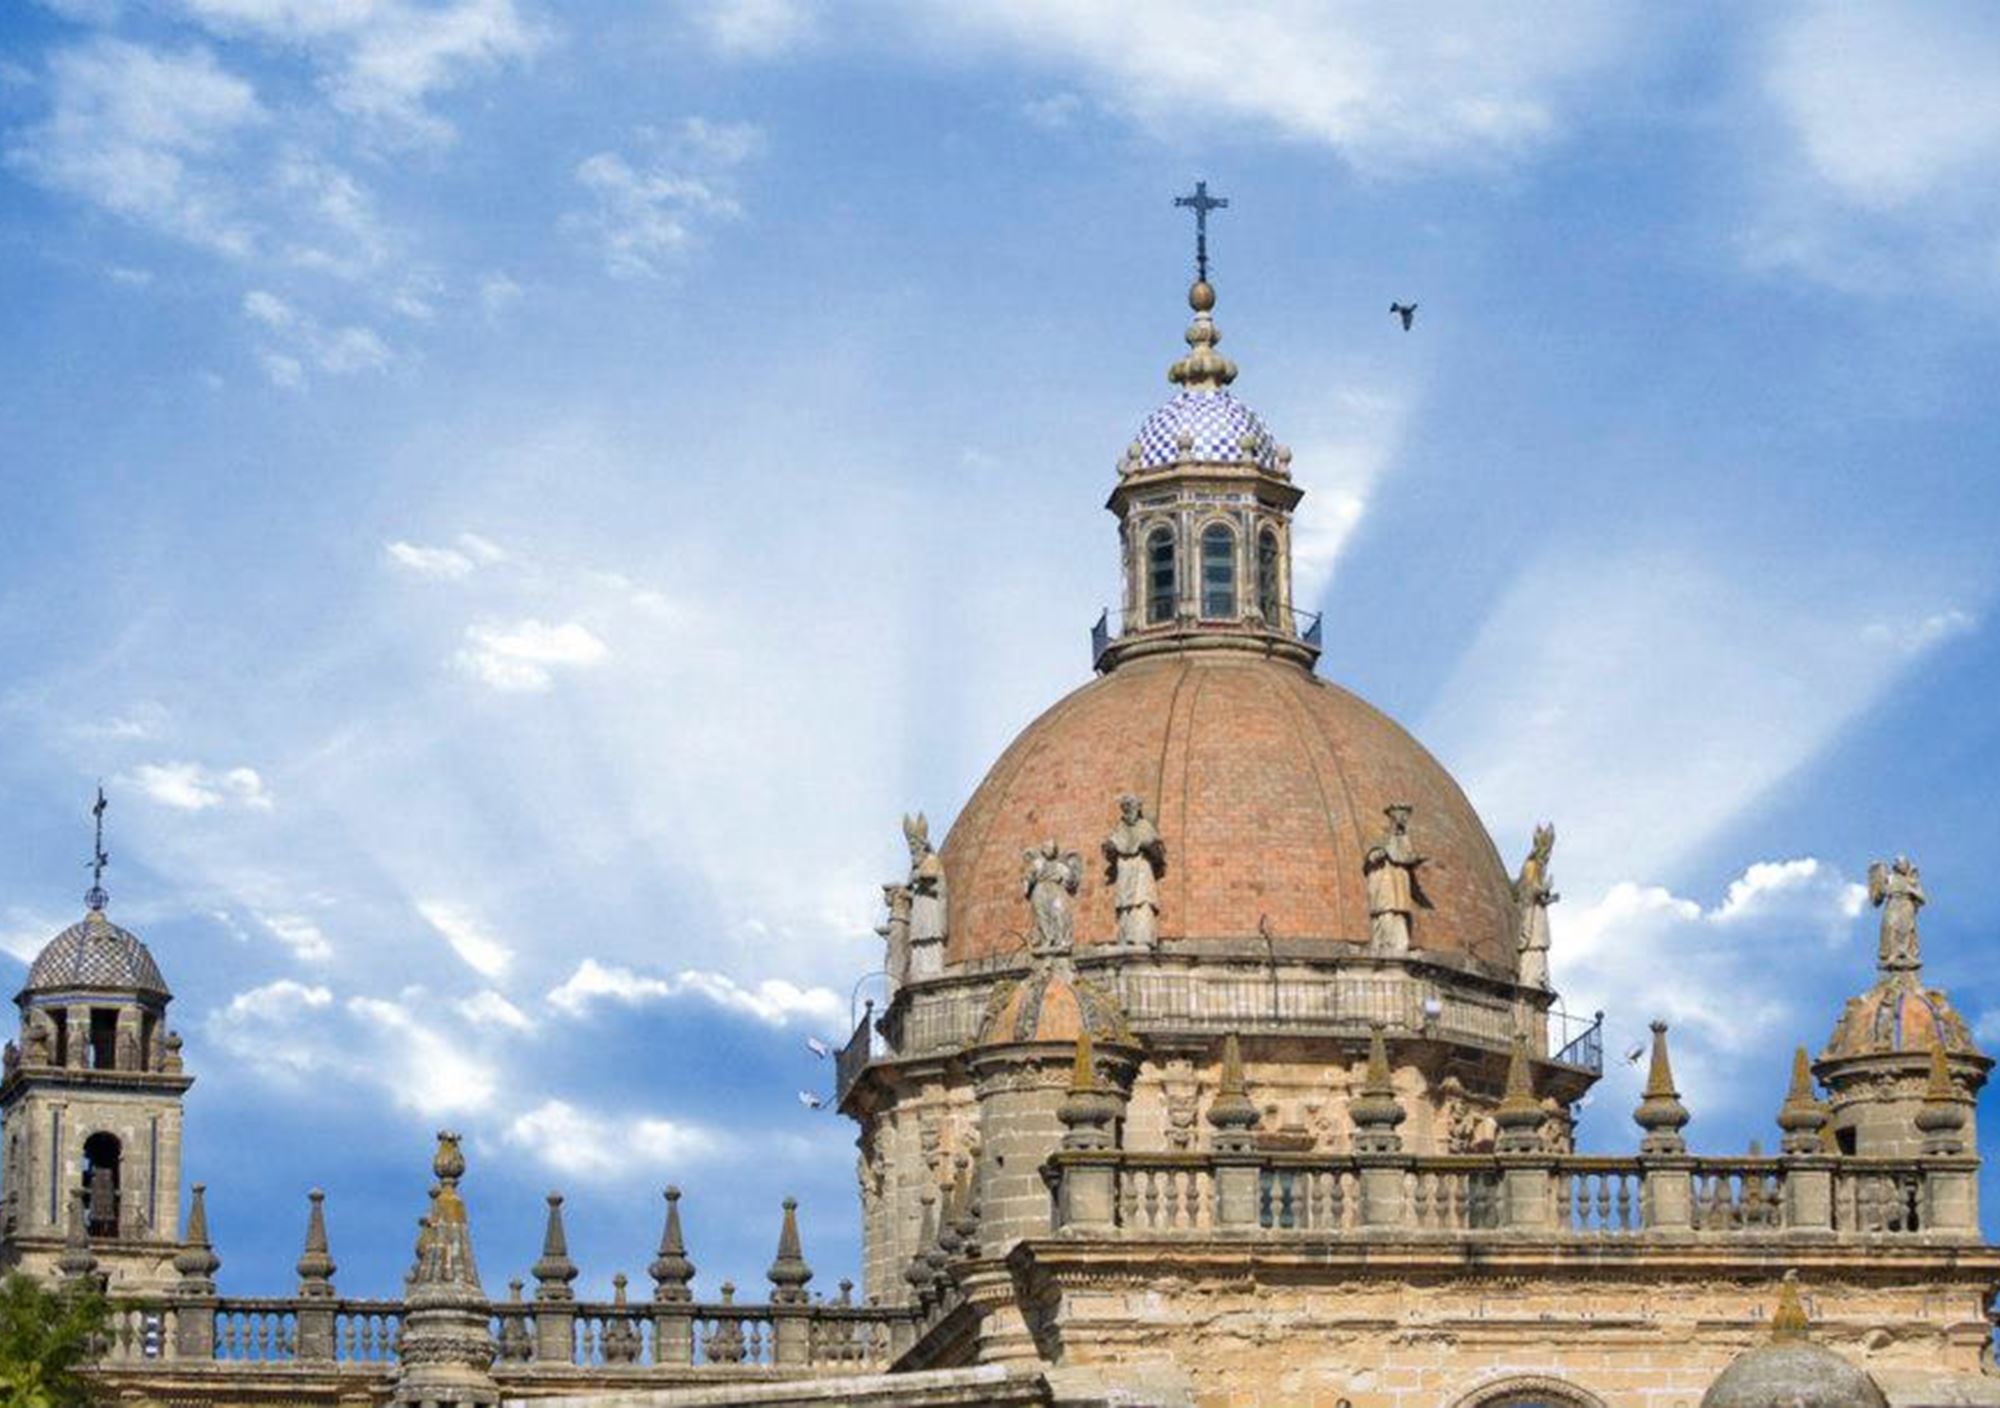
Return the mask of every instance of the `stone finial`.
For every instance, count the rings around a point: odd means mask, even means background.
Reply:
[[[1811,1155],[1821,1150],[1821,1132],[1828,1122],[1827,1107],[1815,1096],[1806,1047],[1800,1046],[1795,1049],[1792,1062],[1790,1082],[1785,1099],[1778,1112],[1776,1121],[1782,1132],[1780,1149],[1784,1154]]]
[[[1686,1153],[1685,1141],[1680,1132],[1690,1121],[1691,1115],[1681,1102],[1673,1081],[1666,1038],[1667,1023],[1656,1020],[1651,1023],[1652,1043],[1649,1071],[1641,1102],[1634,1112],[1634,1120],[1645,1132],[1641,1142],[1641,1153],[1657,1155],[1677,1155]]]
[[[665,1221],[657,1255],[648,1268],[655,1285],[653,1296],[654,1302],[669,1303],[685,1302],[691,1299],[690,1285],[695,1273],[695,1267],[686,1255],[679,1210],[681,1191],[677,1186],[668,1186],[664,1191],[666,1206]]]
[[[331,1257],[323,1215],[324,1191],[314,1187],[309,1193],[309,1215],[303,1251],[295,1267],[299,1280],[298,1296],[308,1299],[328,1299],[336,1295],[331,1279],[338,1267]]]
[[[734,1305],[735,1285],[726,1280],[719,1288],[720,1301],[726,1312],[715,1320],[715,1326],[704,1342],[704,1354],[709,1363],[738,1363],[744,1361],[746,1349],[740,1323],[736,1315],[727,1311]]]
[[[540,1302],[568,1302],[575,1299],[570,1284],[578,1276],[578,1267],[569,1257],[562,1214],[563,1196],[556,1190],[546,1195],[547,1209],[544,1237],[540,1256],[530,1269],[537,1282],[535,1299]]]
[[[179,1294],[193,1296],[213,1296],[216,1292],[214,1276],[221,1263],[210,1243],[205,1207],[205,1183],[194,1183],[191,1189],[191,1201],[183,1248],[174,1259],[174,1266],[181,1278],[176,1290]]]
[[[76,1284],[89,1281],[97,1271],[98,1261],[89,1243],[86,1224],[86,1192],[81,1188],[72,1189],[63,1249],[54,1263],[64,1283]]]
[[[1924,1136],[1923,1153],[1927,1155],[1955,1155],[1964,1151],[1963,1132],[1967,1116],[1960,1094],[1949,1072],[1944,1044],[1941,1037],[1934,1037],[1931,1049],[1928,1080],[1922,1104],[1914,1118],[1915,1124]]]
[[[428,1295],[433,1301],[454,1303],[473,1294],[485,1299],[472,1251],[465,1206],[456,1188],[466,1169],[458,1134],[441,1130],[432,1167],[438,1181],[432,1188],[424,1232],[420,1237],[412,1288],[413,1299]]]
[[[1057,1110],[1057,1117],[1064,1126],[1063,1147],[1071,1149],[1107,1149],[1113,1144],[1113,1125],[1123,1104],[1116,1093],[1098,1079],[1091,1036],[1086,1024],[1078,1032],[1069,1089]]]
[[[978,1256],[977,1236],[980,1214],[976,1175],[971,1159],[962,1154],[956,1159],[957,1177],[954,1193],[954,1213],[953,1230],[957,1238],[959,1255],[966,1257]]]
[[[1190,353],[1171,364],[1167,380],[1188,390],[1217,390],[1230,384],[1237,377],[1237,366],[1230,360],[1214,350],[1222,337],[1211,316],[1216,296],[1213,286],[1203,278],[1190,287],[1188,298],[1193,317],[1184,335]]]
[[[163,1040],[163,1053],[160,1068],[163,1074],[180,1074],[184,1068],[182,1053],[183,1044],[182,1039],[177,1032],[169,1031]]]
[[[838,1306],[845,1307],[852,1305],[852,1294],[854,1283],[850,1278],[842,1278],[838,1284],[838,1292],[833,1303]]]
[[[1387,1154],[1401,1152],[1402,1144],[1397,1128],[1408,1116],[1394,1092],[1386,1049],[1384,1023],[1371,1022],[1369,1049],[1363,1084],[1359,1092],[1350,1102],[1349,1113],[1355,1127],[1353,1139],[1354,1152],[1362,1154]]]
[[[1222,1049],[1220,1085],[1206,1117],[1215,1131],[1211,1143],[1217,1152],[1245,1152],[1253,1142],[1252,1132],[1259,1121],[1259,1111],[1248,1095],[1238,1034],[1232,1032],[1225,1035]]]
[[[1503,1096],[1493,1116],[1499,1131],[1495,1144],[1496,1152],[1503,1154],[1524,1154],[1540,1152],[1543,1146],[1541,1132],[1546,1117],[1533,1088],[1531,1065],[1526,1036],[1517,1032],[1512,1043]]]
[[[497,1350],[490,1328],[492,1307],[480,1280],[473,1251],[466,1209],[457,1187],[467,1168],[457,1133],[440,1130],[432,1170],[437,1180],[431,1189],[427,1214],[421,1221],[415,1261],[407,1286],[401,1326],[401,1375],[393,1391],[396,1404],[491,1405],[499,1399],[490,1371]]]
[[[782,1222],[776,1255],[766,1274],[773,1287],[771,1298],[773,1304],[802,1304],[807,1300],[805,1286],[812,1279],[813,1273],[803,1257],[801,1241],[796,1219],[797,1199],[788,1196],[782,1200]]]
[[[905,1272],[904,1279],[920,1297],[932,1283],[933,1274],[928,1257],[928,1252],[937,1235],[936,1195],[927,1187],[920,1196],[921,1212],[916,1250]]]
[[[1799,1290],[1797,1270],[1787,1270],[1782,1278],[1779,1299],[1771,1320],[1773,1342],[1801,1341],[1808,1337],[1809,1322]]]

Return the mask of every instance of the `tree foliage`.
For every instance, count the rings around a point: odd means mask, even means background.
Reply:
[[[103,1297],[93,1290],[49,1290],[33,1278],[17,1271],[0,1280],[0,1408],[84,1408],[92,1402],[91,1389],[79,1370],[93,1358],[106,1326],[107,1310]]]

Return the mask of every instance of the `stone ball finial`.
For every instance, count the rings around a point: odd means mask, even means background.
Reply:
[[[460,1148],[461,1137],[456,1131],[440,1130],[437,1135],[438,1145],[433,1162],[433,1174],[443,1183],[449,1184],[454,1183],[463,1176],[466,1170],[466,1162]]]
[[[1190,308],[1197,313],[1204,313],[1212,311],[1216,302],[1216,293],[1212,285],[1205,280],[1198,280],[1190,287],[1188,298]]]

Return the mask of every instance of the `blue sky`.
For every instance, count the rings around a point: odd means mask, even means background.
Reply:
[[[1853,892],[1870,859],[1904,849],[1924,865],[1927,970],[2000,1047],[1995,736],[1996,313],[2000,313],[2000,18],[1979,6],[1551,7],[1012,3],[670,4],[524,0],[46,0],[0,17],[0,964],[12,967],[78,911],[91,783],[111,791],[114,914],[146,935],[174,984],[192,1070],[188,1174],[207,1180],[227,1288],[286,1287],[311,1184],[326,1186],[340,1285],[357,1294],[396,1286],[439,1123],[468,1133],[475,1235],[491,1290],[532,1261],[544,1189],[563,1187],[586,1287],[644,1273],[667,1180],[681,1182],[701,1281],[761,1288],[782,1194],[797,1193],[818,1288],[853,1268],[851,1132],[795,1098],[829,1078],[804,1041],[843,1030],[906,808],[948,819],[1013,732],[1087,673],[1087,626],[1117,585],[1107,486],[1180,345],[1190,233],[1169,200],[1201,175],[1233,203],[1213,224],[1219,320],[1245,396],[1297,452],[1302,594],[1329,619],[1323,670],[1401,717],[1458,773],[1512,861],[1540,818],[1558,823],[1555,975],[1574,1010],[1606,1009],[1614,1049],[1668,1016],[1699,1148],[1769,1147],[1791,1043],[1817,1044],[1872,970],[1873,920]],[[1615,1063],[1587,1116],[1593,1146],[1628,1148],[1637,1074]],[[1422,305],[1408,335],[1386,313],[1393,298]]]

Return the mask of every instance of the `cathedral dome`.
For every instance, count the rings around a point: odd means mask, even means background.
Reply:
[[[1183,390],[1155,409],[1143,422],[1134,441],[1137,472],[1167,467],[1183,460],[1251,464],[1270,472],[1278,470],[1279,448],[1259,415],[1250,406],[1223,389]]]
[[[1837,1022],[1824,1058],[1928,1052],[1940,1040],[1949,1053],[1978,1055],[1965,1023],[1941,991],[1924,988],[1913,973],[1895,973],[1848,1002]]]
[[[101,911],[93,910],[82,920],[59,932],[31,963],[21,996],[82,989],[133,992],[164,999],[171,995],[149,950],[134,934],[108,920]]]
[[[1398,725],[1360,699],[1292,663],[1246,650],[1184,651],[1132,659],[1065,698],[1028,726],[1000,757],[964,807],[941,850],[949,883],[948,963],[976,962],[1024,951],[1023,852],[1049,838],[1092,857],[1116,820],[1121,793],[1138,796],[1167,844],[1166,870],[1159,882],[1159,933],[1165,944],[1199,952],[1205,941],[1265,944],[1324,957],[1361,952],[1371,932],[1362,860],[1386,828],[1385,807],[1411,805],[1411,837],[1425,860],[1418,880],[1431,906],[1414,917],[1414,951],[1503,979],[1515,976],[1513,890],[1500,858],[1467,798],[1440,764]],[[1078,950],[1114,942],[1114,908],[1101,865],[1091,864],[1074,905]]]

